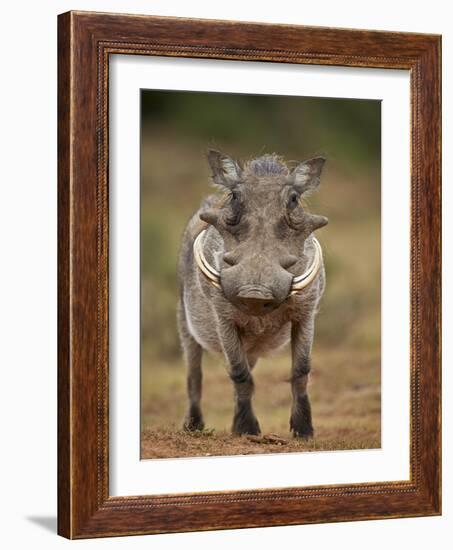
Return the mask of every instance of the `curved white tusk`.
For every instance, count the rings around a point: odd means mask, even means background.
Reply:
[[[322,264],[322,250],[320,244],[314,236],[313,241],[315,249],[314,259],[312,263],[305,272],[301,275],[293,278],[290,295],[293,295],[300,292],[310,284],[318,275]],[[193,245],[194,256],[198,267],[205,276],[215,287],[220,288],[220,273],[208,263],[204,254],[202,245],[206,229],[203,229],[196,238]]]
[[[319,273],[320,269],[322,265],[322,249],[320,244],[317,239],[313,236],[313,241],[315,249],[314,259],[312,263],[305,272],[301,275],[293,278],[291,289],[291,295],[295,294],[301,291],[305,288],[316,278]]]
[[[220,283],[220,273],[208,263],[204,254],[203,250],[202,243],[206,229],[203,229],[198,235],[195,240],[193,246],[194,256],[198,267],[208,280],[217,288],[221,288]]]

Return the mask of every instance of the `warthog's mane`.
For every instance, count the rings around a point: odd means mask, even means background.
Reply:
[[[258,177],[287,176],[289,173],[288,167],[281,156],[274,154],[266,154],[260,157],[252,159],[246,162],[244,166],[244,172],[247,176],[249,174]]]

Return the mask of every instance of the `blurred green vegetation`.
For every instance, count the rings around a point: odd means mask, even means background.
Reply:
[[[142,91],[142,119],[144,129],[162,127],[169,133],[174,133],[177,140],[200,141],[202,145],[220,143],[232,149],[234,153],[248,157],[264,152],[277,152],[289,159],[299,159],[319,152],[346,164],[353,162],[357,166],[380,163],[380,101],[283,96],[181,92]]]
[[[380,138],[381,105],[380,101],[320,98],[161,91],[142,90],[141,161],[141,262],[142,298],[142,374],[151,376],[152,364],[158,361],[181,368],[182,364],[175,320],[177,296],[176,264],[180,238],[186,223],[204,196],[212,192],[205,150],[212,146],[242,159],[275,152],[289,161],[301,160],[323,153],[328,159],[319,191],[309,199],[309,206],[312,211],[329,217],[329,225],[317,233],[326,257],[327,289],[317,321],[314,347],[379,353],[380,345]]]

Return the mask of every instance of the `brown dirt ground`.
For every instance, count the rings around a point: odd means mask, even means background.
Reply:
[[[216,433],[210,430],[188,434],[182,431],[147,430],[143,431],[142,447],[142,458],[146,459],[155,458],[217,456],[299,452],[356,449],[360,447],[347,437],[343,438],[331,438],[327,441],[320,438],[305,441],[287,436],[283,437],[276,434],[264,434],[260,436],[237,436],[224,432]],[[361,444],[366,449],[379,447],[379,442],[370,438],[368,444],[365,439]]]

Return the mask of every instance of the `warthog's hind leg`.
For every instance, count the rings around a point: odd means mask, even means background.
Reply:
[[[202,348],[194,339],[189,332],[188,329],[184,311],[183,305],[180,301],[178,305],[178,319],[179,333],[187,371],[187,389],[189,400],[188,409],[184,420],[183,427],[186,431],[204,430],[204,422],[200,404],[202,392],[202,370],[201,366],[202,360]]]

